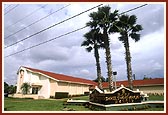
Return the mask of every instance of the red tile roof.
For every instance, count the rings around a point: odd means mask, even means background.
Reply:
[[[57,80],[70,82],[77,83],[81,83],[91,85],[96,85],[96,83],[90,80],[85,79],[81,78],[74,77],[66,75],[53,73],[51,72],[41,70],[27,67],[21,66],[23,67],[34,72],[38,72],[46,75]]]
[[[164,78],[156,78],[152,79],[140,80],[133,80],[133,85],[136,86],[143,86],[156,85],[163,85],[164,83]],[[126,88],[128,85],[128,81],[127,80],[125,81],[117,81],[116,84],[118,86],[124,85]],[[108,87],[108,82],[103,82],[103,87],[106,88]]]
[[[85,84],[92,85],[96,86],[97,84],[96,82],[89,80],[81,78],[74,77],[66,75],[60,74],[58,74],[51,72],[41,70],[27,67],[21,66],[28,69],[34,72],[39,72],[46,75],[58,80],[70,82],[84,83]],[[138,80],[133,80],[133,85],[136,86],[142,86],[157,85],[163,85],[164,83],[164,78],[154,78],[154,79]],[[128,82],[127,80],[125,81],[117,81],[116,84],[118,86],[124,85],[126,87],[128,86]],[[107,88],[108,86],[108,82],[103,82],[102,84],[104,88]]]

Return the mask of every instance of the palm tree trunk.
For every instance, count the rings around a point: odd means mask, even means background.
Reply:
[[[98,50],[97,45],[95,45],[94,49],[95,53],[94,51],[95,55],[96,63],[97,71],[98,85],[99,89],[103,90],[101,76],[101,70],[99,58],[99,54]]]
[[[133,90],[133,85],[132,72],[131,61],[131,57],[129,47],[128,35],[127,38],[127,39],[125,43],[124,42],[125,52],[126,50],[125,54],[126,58],[125,56],[127,68],[127,75],[129,86],[129,88]]]
[[[113,84],[112,71],[111,55],[110,51],[109,42],[107,31],[108,30],[104,29],[103,33],[105,45],[105,48],[106,52],[105,50],[106,57],[107,69],[108,73],[107,71],[108,75],[109,89],[111,92],[113,89]]]

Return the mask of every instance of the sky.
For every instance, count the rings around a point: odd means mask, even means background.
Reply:
[[[3,9],[4,13],[3,18],[3,36],[2,34],[4,48],[3,49],[3,80],[9,84],[16,84],[17,78],[17,71],[20,66],[24,66],[43,70],[61,74],[70,75],[76,77],[92,80],[96,79],[96,64],[94,55],[93,51],[89,54],[85,49],[85,47],[81,47],[81,44],[84,39],[83,35],[91,29],[88,27],[85,28],[62,37],[57,37],[85,26],[88,21],[90,20],[89,15],[92,12],[96,12],[99,8],[95,8],[87,12],[66,21],[29,38],[14,45],[8,46],[12,44],[44,29],[58,23],[82,12],[87,10],[100,4],[101,3],[48,3],[40,3],[36,4],[34,3],[30,4],[24,3],[17,4],[3,3]],[[127,11],[127,15],[137,15],[137,24],[141,24],[144,30],[140,32],[141,36],[140,41],[136,42],[129,38],[132,63],[132,69],[136,79],[143,79],[144,76],[154,78],[164,78],[164,59],[165,51],[164,49],[166,36],[165,35],[165,29],[164,25],[165,19],[164,4],[158,3],[150,3],[145,6],[135,10],[128,12]],[[125,55],[125,50],[122,42],[118,40],[119,35],[120,34],[117,33],[109,35],[110,41],[110,45],[112,61],[112,70],[117,71],[116,80],[127,80],[126,68]],[[102,7],[103,6],[108,5],[111,7],[111,13],[115,10],[119,10],[119,13],[126,11],[144,4],[144,3],[112,3],[103,3]],[[107,74],[105,54],[105,50],[99,50],[100,56],[100,61],[103,78],[107,78]],[[53,38],[57,38],[46,43],[22,52],[6,57],[7,56],[14,53],[46,41]],[[52,13],[53,14],[47,17],[45,17]],[[38,23],[36,20],[40,20]],[[22,31],[16,32],[22,29]],[[31,24],[35,22],[37,23]],[[7,36],[12,35],[9,37]]]

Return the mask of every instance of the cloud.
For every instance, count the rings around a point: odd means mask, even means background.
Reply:
[[[49,45],[48,43],[47,45],[46,45],[43,47],[38,47],[34,49],[31,50],[31,55],[28,56],[30,56],[29,58],[36,63],[43,60],[50,60],[61,61],[68,60],[70,56],[70,53],[67,51],[69,51],[66,47],[54,46],[54,44]],[[41,50],[42,49],[44,50]]]
[[[165,19],[164,14],[164,4],[148,4],[145,6],[140,8],[127,13],[125,14],[132,15],[136,15],[137,17],[137,23],[141,25],[142,25],[143,29],[143,31],[141,33],[142,36],[144,36],[148,34],[156,31],[164,26],[164,17]],[[134,8],[144,4],[145,3],[139,4],[131,4],[125,5],[125,3],[119,3],[121,4],[113,5],[115,6],[111,8],[114,9],[112,10],[119,9],[120,14],[121,13]]]
[[[148,4],[148,5],[142,8],[140,9],[142,10],[137,10],[136,13],[133,13],[138,17],[137,22],[137,23],[141,24],[143,28],[143,31],[141,33],[142,36],[144,36],[150,33],[152,33],[160,29],[164,26],[164,5],[162,4]]]
[[[157,70],[158,70],[162,69],[162,65],[160,63],[156,62],[154,65],[154,69]]]
[[[88,70],[84,69],[79,72],[82,74],[86,74],[87,76],[90,72]]]

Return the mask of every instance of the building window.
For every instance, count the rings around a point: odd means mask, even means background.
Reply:
[[[38,94],[38,87],[33,87],[32,90],[32,94]]]
[[[22,75],[24,74],[24,70],[21,69],[20,72],[21,76]]]

